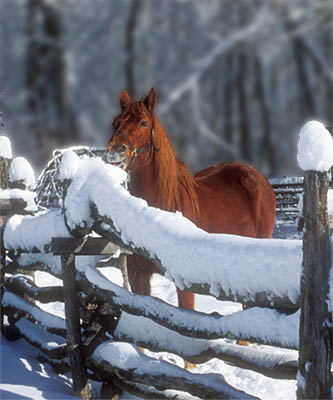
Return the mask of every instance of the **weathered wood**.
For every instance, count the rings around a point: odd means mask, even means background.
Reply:
[[[8,176],[9,160],[6,158],[0,157],[0,189],[8,189]]]
[[[82,345],[81,340],[80,326],[79,305],[77,294],[77,290],[75,276],[76,278],[75,258],[74,254],[62,254],[61,258],[63,278],[63,282],[65,309],[67,336],[67,347],[71,365],[73,384],[73,388],[74,394],[85,400],[90,398],[90,389],[87,376],[84,365],[84,361],[82,357],[81,350]]]
[[[85,274],[77,271],[78,286],[82,291],[91,296],[95,296],[100,302],[109,304],[130,314],[140,316],[144,316],[169,329],[177,332],[185,336],[206,340],[225,338],[230,338],[271,345],[275,346],[295,349],[297,346],[297,337],[282,337],[280,341],[274,331],[271,337],[266,332],[262,338],[259,333],[253,336],[253,330],[247,328],[247,324],[244,322],[244,329],[240,330],[234,328],[232,323],[226,322],[233,316],[210,315],[196,311],[182,309],[166,303],[157,298],[148,296],[136,295],[110,282],[107,289],[103,289],[89,280]],[[289,324],[289,318],[294,317],[280,314],[273,310],[262,310],[262,318],[267,314],[271,318],[279,320],[279,326],[275,329],[283,331],[289,328],[282,324]],[[235,326],[241,322],[243,317],[246,321],[251,310],[246,310],[238,313],[238,322]],[[98,279],[102,280],[104,276],[99,276]]]
[[[26,183],[22,178],[21,180],[13,181],[14,182],[9,181],[8,185],[9,189],[16,189],[27,190],[28,188]]]
[[[28,214],[32,214],[32,213],[25,210],[26,205],[28,204],[22,199],[16,198],[12,198],[14,199],[0,199],[0,216],[10,216],[16,214],[20,214],[24,215]]]
[[[33,263],[22,266],[19,263],[15,257],[12,257],[13,260],[8,262],[6,265],[6,273],[15,274],[17,273],[30,274],[34,273],[36,271],[43,271],[48,273],[60,279],[62,278],[62,274],[59,272],[53,269],[48,265],[40,261],[37,261]]]
[[[49,357],[43,353],[40,353],[35,359],[41,363],[48,363],[52,368],[55,373],[59,375],[60,374],[66,374],[70,372],[70,367],[69,363],[66,359],[58,360]]]
[[[61,286],[39,287],[34,284],[31,279],[27,277],[22,275],[18,275],[5,279],[5,287],[10,291],[22,297],[27,296],[42,303],[46,303],[58,301],[60,302],[64,300],[63,291],[63,287]]]
[[[240,302],[248,308],[257,306],[262,307],[276,309],[281,312],[292,313],[298,310],[299,306],[299,301],[293,302],[287,295],[279,296],[269,291],[265,291],[256,293],[251,293],[251,296],[242,296],[237,293],[231,293],[227,292],[221,287],[219,287],[219,293],[213,296],[219,300],[226,301]],[[127,250],[132,253],[138,254],[152,261],[161,273],[165,275],[166,269],[158,258],[151,255],[146,249],[136,247],[132,244],[127,244],[122,241],[120,233],[115,230],[110,219],[98,215],[97,210],[93,208],[92,211],[96,222],[93,229],[99,234],[108,240],[118,245],[123,249]],[[188,282],[185,288],[188,291],[199,294],[208,295],[212,295],[209,284],[192,283]],[[109,225],[110,229],[106,229]]]
[[[18,320],[23,317],[29,319],[30,321],[37,322],[44,326],[47,331],[53,334],[61,336],[65,338],[66,337],[65,320],[59,316],[54,315],[47,312],[43,310],[39,307],[31,302],[27,299],[24,299],[8,291],[6,291],[3,297],[3,305],[4,313],[10,317],[14,316],[14,320]]]
[[[6,251],[4,245],[3,234],[4,236],[4,230],[6,223],[6,218],[0,212],[0,333],[2,332],[4,323],[3,316],[2,301],[4,289],[4,281],[6,258]],[[0,190],[7,189],[8,187],[8,170],[9,160],[0,156]]]
[[[67,351],[66,344],[63,343],[64,339],[60,336],[48,333],[41,325],[37,323],[33,323],[24,318],[23,318],[15,325],[19,330],[22,337],[32,345],[36,347],[41,351],[47,356],[52,359],[61,360],[67,357]],[[56,346],[50,346],[49,342],[59,344]]]
[[[4,290],[4,278],[5,274],[6,256],[6,252],[4,246],[4,239],[3,241],[4,236],[5,218],[0,216],[0,335],[4,327],[3,312],[2,301]]]
[[[333,229],[333,217],[331,214],[329,217],[329,226],[332,231]]]
[[[327,206],[328,176],[326,172],[307,171],[304,180],[304,212],[305,224],[303,248],[303,273],[301,279],[301,293],[300,340],[298,386],[297,395],[299,399],[329,399],[332,395],[331,389],[332,383],[331,367],[332,357],[332,316],[328,309],[329,303],[328,297],[329,289],[329,274],[332,267],[332,256],[330,242]]]
[[[146,399],[157,400],[155,399],[162,400],[178,400],[176,399],[182,400],[192,398],[188,395],[186,395],[182,392],[177,393],[175,390],[170,391],[166,390],[167,391],[161,391],[156,389],[152,386],[145,385],[122,380],[114,374],[112,377],[112,384],[122,390],[120,391],[125,391],[134,395],[140,398]],[[101,397],[110,400],[110,397]],[[100,393],[103,394],[103,392]]]
[[[116,375],[122,379],[135,383],[140,383],[145,385],[152,386],[159,390],[173,389],[187,392],[202,399],[257,399],[257,398],[234,388],[227,383],[223,378],[217,379],[216,374],[195,374],[163,361],[142,355],[138,349],[136,355],[132,352],[127,361],[127,353],[123,353],[121,364],[117,358],[114,364],[103,358],[95,358],[94,355],[87,360],[87,366],[92,369],[105,381],[108,381],[109,374]],[[115,351],[115,357],[119,356]]]
[[[154,352],[167,352],[176,354],[185,360],[195,364],[199,364],[207,362],[213,358],[217,358],[239,368],[247,369],[264,375],[274,379],[296,379],[298,364],[298,355],[297,351],[285,352],[277,354],[270,349],[252,346],[240,346],[234,343],[227,343],[223,341],[198,340],[175,334],[158,325],[153,326],[154,337],[147,332],[147,325],[152,323],[149,321],[145,322],[138,319],[137,324],[138,328],[135,334],[131,334],[131,329],[126,330],[126,322],[128,318],[133,319],[128,321],[130,325],[136,322],[134,316],[127,316],[123,324],[121,320],[113,335],[116,340],[132,343]],[[162,340],[167,335],[175,340]],[[145,329],[141,329],[141,325],[145,325]],[[121,319],[125,316],[123,313]]]
[[[123,279],[123,286],[126,290],[130,290],[130,286],[129,281],[127,266],[127,255],[123,253],[119,256],[118,262],[118,266],[121,271]]]
[[[78,255],[111,255],[115,253],[120,247],[104,238],[94,237],[86,237],[84,238],[53,238],[51,244],[51,250],[54,255],[59,255],[64,253]]]

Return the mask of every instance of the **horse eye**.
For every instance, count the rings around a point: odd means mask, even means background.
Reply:
[[[148,125],[146,120],[141,120],[143,121],[140,121],[139,125],[142,127],[147,127]]]

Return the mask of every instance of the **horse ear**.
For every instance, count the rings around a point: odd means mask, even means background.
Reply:
[[[153,112],[155,108],[156,102],[156,95],[155,90],[153,87],[143,101],[144,104],[150,112]]]
[[[131,102],[131,99],[128,93],[125,90],[121,92],[120,99],[120,105],[122,110],[128,107]]]

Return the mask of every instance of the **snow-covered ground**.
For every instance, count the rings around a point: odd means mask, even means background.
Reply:
[[[57,376],[48,364],[41,364],[37,359],[38,351],[23,340],[8,342],[2,335],[1,340],[1,369],[0,398],[4,400],[15,399],[72,399],[71,393],[70,378],[63,375]],[[208,362],[197,366],[192,372],[205,373],[221,373],[229,384],[250,394],[255,395],[262,399],[273,400],[292,400],[296,398],[296,380],[274,380],[257,373],[231,366],[218,359],[213,359]],[[220,302],[209,296],[196,295],[196,310],[211,312],[217,311],[224,314],[229,314],[240,310],[240,304],[229,302]],[[152,281],[152,295],[159,297],[172,304],[177,304],[175,285],[160,275],[154,275]],[[41,286],[58,285],[60,281],[45,272],[36,272],[36,283]],[[152,353],[147,351],[147,354],[175,363],[180,366],[184,364],[180,357],[166,353]],[[112,268],[102,268],[103,273],[116,283],[121,284],[122,280],[119,270]],[[38,304],[44,309],[57,315],[63,315],[63,305],[59,303],[51,303],[46,305]],[[97,398],[99,385],[93,384],[93,395]],[[126,393],[122,395],[122,399],[131,399],[135,397]],[[272,352],[278,349],[271,348]],[[292,350],[283,350],[287,353]]]

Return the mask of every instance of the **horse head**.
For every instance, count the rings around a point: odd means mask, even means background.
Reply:
[[[107,146],[107,160],[111,163],[120,167],[128,171],[135,165],[139,165],[146,162],[150,157],[154,149],[154,110],[156,102],[156,97],[154,88],[153,87],[143,101],[132,102],[130,97],[126,91],[121,92],[120,101],[121,113],[115,117],[112,126],[112,135]]]

